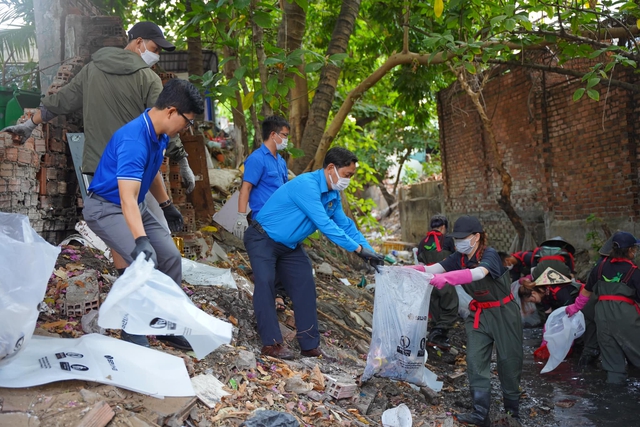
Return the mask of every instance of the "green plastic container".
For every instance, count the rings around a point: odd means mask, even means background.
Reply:
[[[16,89],[13,93],[13,96],[6,104],[4,117],[5,121],[2,127],[14,125],[16,122],[24,113],[24,108],[35,108],[39,106],[41,97],[40,92]]]

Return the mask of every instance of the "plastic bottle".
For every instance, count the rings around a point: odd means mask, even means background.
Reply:
[[[396,259],[400,258],[407,261],[411,260],[412,253],[408,251],[402,251],[392,250],[391,253]]]
[[[413,253],[414,265],[420,265],[417,254],[418,254],[418,248],[413,248],[412,251]]]

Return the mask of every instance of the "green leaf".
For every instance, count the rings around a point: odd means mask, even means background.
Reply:
[[[291,147],[286,150],[290,153],[292,158],[299,158],[304,156],[304,152],[301,148]],[[320,234],[315,234],[318,232],[315,232],[308,237],[317,239],[319,235]]]
[[[259,26],[263,28],[267,28],[271,27],[272,24],[272,20],[270,14],[257,10],[255,10],[253,15],[252,17],[252,21]]]
[[[473,64],[466,62],[464,65],[468,73],[475,75],[476,73],[476,68]]]
[[[587,85],[587,89],[589,89],[596,85],[600,82],[601,79],[598,77],[591,77],[593,78],[589,78]]]
[[[347,53],[336,53],[338,54],[334,54],[329,57],[329,61],[335,62],[339,62],[344,60],[345,59],[349,56]]]
[[[277,90],[278,84],[278,80],[276,76],[272,76],[267,82],[267,90],[270,94],[274,94]]]
[[[234,78],[238,79],[236,80],[241,80],[244,76],[247,69],[247,67],[246,66],[242,66],[235,70],[234,74]]]
[[[303,9],[306,14],[308,11],[308,1],[306,0],[295,0],[295,3]]]
[[[491,19],[490,22],[491,26],[496,26],[505,19],[506,19],[507,16],[505,15],[500,15]]]
[[[509,31],[513,31],[514,30],[516,25],[516,21],[514,19],[510,18],[508,20],[507,18],[504,22],[505,29]]]
[[[313,62],[305,65],[304,73],[314,72],[319,70],[322,68],[323,64],[319,62]]]
[[[227,62],[236,58],[235,56],[230,56],[222,59],[218,65],[220,68]]]
[[[287,96],[289,89],[286,85],[279,85],[277,88],[277,92],[283,97]]]
[[[582,98],[586,90],[585,88],[580,88],[576,90],[573,95],[573,100],[574,102],[577,101]]]
[[[254,92],[249,92],[243,97],[242,104],[243,110],[246,110],[250,108],[254,101]]]
[[[591,89],[589,89],[588,91],[587,89],[587,94],[589,97],[590,98],[596,101],[599,101],[600,97],[599,92],[595,90]]]
[[[274,57],[268,57],[264,62],[265,65],[272,65],[283,62],[280,58]]]

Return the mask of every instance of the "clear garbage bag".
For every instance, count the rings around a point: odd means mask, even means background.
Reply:
[[[0,366],[16,355],[30,340],[34,332],[39,312],[38,305],[45,296],[48,280],[53,271],[60,248],[50,244],[40,237],[30,225],[28,217],[18,214],[0,213],[0,283]]]
[[[426,341],[430,296],[433,288],[429,283],[433,275],[402,267],[384,267],[375,275],[376,287],[374,306],[372,339],[362,380],[366,381],[375,375],[409,382],[421,386],[426,386],[438,392],[443,384],[437,381],[437,376],[424,366],[427,359]]]
[[[183,336],[191,345],[198,359],[202,359],[222,344],[228,344],[232,337],[232,325],[209,315],[197,307],[177,284],[168,276],[154,268],[153,262],[144,260],[144,254],[140,254],[136,260],[127,268],[125,272],[113,285],[106,299],[100,307],[98,321],[100,327],[114,329],[122,329],[130,334],[141,335],[172,335]]]
[[[545,331],[543,337],[547,342],[547,346],[550,356],[548,361],[540,373],[546,373],[555,369],[565,358],[571,348],[573,341],[583,335],[585,331],[585,322],[583,313],[579,311],[574,316],[570,317],[566,314],[565,307],[560,307],[552,312],[549,316],[545,324]]]

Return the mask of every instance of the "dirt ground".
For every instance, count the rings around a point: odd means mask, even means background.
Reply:
[[[152,348],[182,357],[191,376],[212,375],[222,383],[229,395],[210,408],[197,398],[169,398],[159,400],[115,387],[79,381],[62,382],[24,389],[0,389],[0,426],[55,426],[96,425],[144,427],[161,425],[199,427],[222,426],[238,426],[255,415],[255,410],[266,409],[288,414],[304,426],[360,426],[381,425],[382,412],[403,403],[411,410],[414,426],[456,426],[454,415],[471,409],[466,372],[465,333],[461,319],[450,333],[452,350],[446,353],[429,347],[427,366],[445,385],[440,393],[384,378],[374,378],[361,385],[359,380],[365,366],[370,337],[374,293],[357,284],[374,283],[374,274],[350,266],[344,253],[321,238],[311,242],[308,251],[316,269],[324,260],[333,267],[333,274],[317,274],[318,303],[321,346],[330,358],[301,358],[288,362],[260,355],[261,344],[257,334],[251,298],[246,291],[214,287],[183,285],[185,291],[196,305],[209,314],[230,321],[235,327],[231,344],[222,347],[198,361],[193,354],[172,349],[151,338]],[[101,300],[105,298],[111,283],[118,276],[100,253],[81,247],[64,247],[50,281],[46,297],[47,309],[41,314],[36,334],[74,338],[83,334],[80,319],[64,316],[62,312],[65,290],[72,279],[88,270],[98,271]],[[548,413],[538,409],[540,400],[530,399],[525,386],[523,390],[522,410],[524,426],[554,425]],[[222,232],[214,236],[228,252],[232,270],[242,276],[251,277],[246,255],[229,245],[230,237]],[[504,414],[494,365],[492,417],[495,425],[512,425],[512,420]],[[284,341],[297,352],[292,306],[279,314]],[[90,414],[105,412],[102,424],[81,424]],[[349,395],[345,398],[335,399],[340,386]],[[397,228],[397,214],[389,219],[390,229]],[[349,279],[350,286],[340,283],[339,278]],[[111,336],[118,337],[119,331],[107,331]]]

